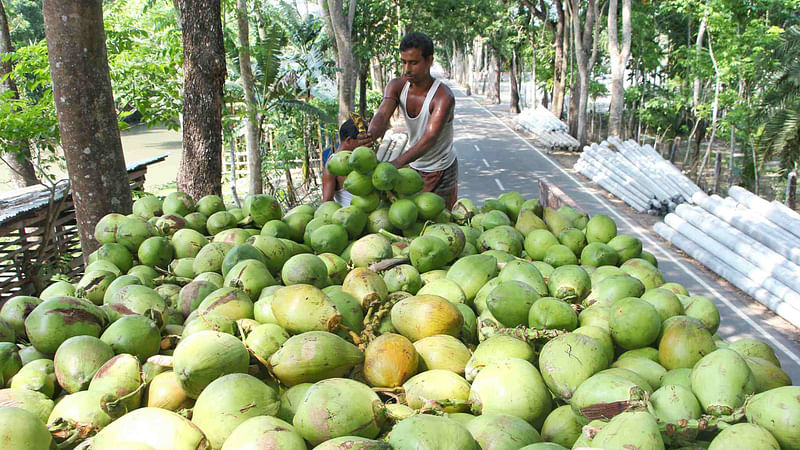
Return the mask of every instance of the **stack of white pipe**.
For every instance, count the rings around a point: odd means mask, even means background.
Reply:
[[[390,130],[387,130],[380,145],[379,146],[376,154],[378,161],[387,162],[394,160],[404,151],[408,142],[408,136],[404,133],[395,133]]]
[[[740,187],[732,187],[729,191],[730,197],[724,199],[715,195],[709,196],[701,192],[694,194],[692,200],[696,206],[679,205],[673,213],[667,215],[663,223],[658,223],[653,227],[658,234],[736,286],[749,294],[794,325],[800,328],[800,216],[787,208],[778,206],[760,198]]]
[[[701,190],[687,178],[673,165],[664,159],[650,146],[640,146],[633,140],[623,142],[617,137],[610,137],[599,144],[594,143],[585,147],[575,168],[584,175],[590,178],[640,212],[646,211],[652,214],[662,214],[674,210],[677,204],[690,200],[693,194]],[[605,184],[597,182],[598,174],[603,174],[611,180]]]
[[[523,110],[520,114],[516,116],[516,120],[521,126],[534,135],[540,144],[552,149],[576,150],[579,146],[579,142],[567,132],[567,126],[548,110],[538,103],[535,107],[527,108]]]

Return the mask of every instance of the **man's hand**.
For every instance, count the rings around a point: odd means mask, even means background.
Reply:
[[[368,132],[364,133],[359,133],[356,139],[356,146],[363,146],[370,147],[375,141],[374,137]]]

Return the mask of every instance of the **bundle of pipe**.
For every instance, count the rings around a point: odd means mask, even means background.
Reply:
[[[653,227],[658,234],[736,286],[749,294],[794,325],[800,327],[800,238],[800,216],[787,208],[780,208],[739,187],[732,187],[729,191],[730,197],[724,199],[715,195],[709,196],[701,192],[694,194],[692,200],[698,206],[679,205],[673,213],[667,215],[663,223],[658,223]]]
[[[585,147],[575,168],[581,173],[599,184],[638,211],[656,215],[663,215],[675,210],[677,205],[690,200],[693,194],[701,190],[687,178],[673,165],[664,159],[649,145],[641,146],[631,140],[622,142],[619,138],[611,137],[599,144],[594,143]],[[604,184],[595,179],[600,174],[609,179]]]
[[[387,130],[376,152],[377,160],[383,162],[388,162],[395,159],[404,151],[408,141],[408,136],[404,133],[395,133],[390,130]]]
[[[536,107],[524,109],[520,114],[516,116],[516,121],[524,128],[535,136],[539,144],[549,148],[551,150],[560,149],[573,151],[578,149],[580,143],[567,132],[567,126],[548,110],[541,105],[536,105]]]

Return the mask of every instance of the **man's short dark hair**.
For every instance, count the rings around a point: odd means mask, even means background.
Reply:
[[[352,138],[354,139],[358,137],[358,130],[352,118],[346,121],[340,126],[339,133],[340,140],[342,142],[348,138]]]
[[[426,58],[433,55],[434,51],[434,47],[433,42],[430,37],[422,33],[416,32],[409,32],[403,37],[399,46],[399,51],[405,51],[411,48],[416,48],[420,50],[423,57]]]

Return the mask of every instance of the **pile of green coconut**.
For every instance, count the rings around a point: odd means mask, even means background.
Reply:
[[[512,191],[478,205],[463,198],[449,211],[439,195],[421,192],[424,183],[415,171],[378,162],[369,148],[337,153],[328,166],[354,195],[352,205],[299,205],[286,211],[270,195],[250,195],[239,208],[213,195],[194,200],[183,192],[138,197],[130,215],[108,214],[98,224],[94,235],[99,244],[80,279],[54,281],[36,296],[13,296],[0,309],[0,440],[3,450],[78,448],[101,450],[263,449],[532,450],[574,448],[635,449],[691,448],[730,449],[800,449],[800,387],[793,386],[770,345],[754,338],[725,342],[716,334],[721,318],[713,301],[665,280],[655,259],[634,236],[619,234],[613,219],[564,206],[554,210]]]

